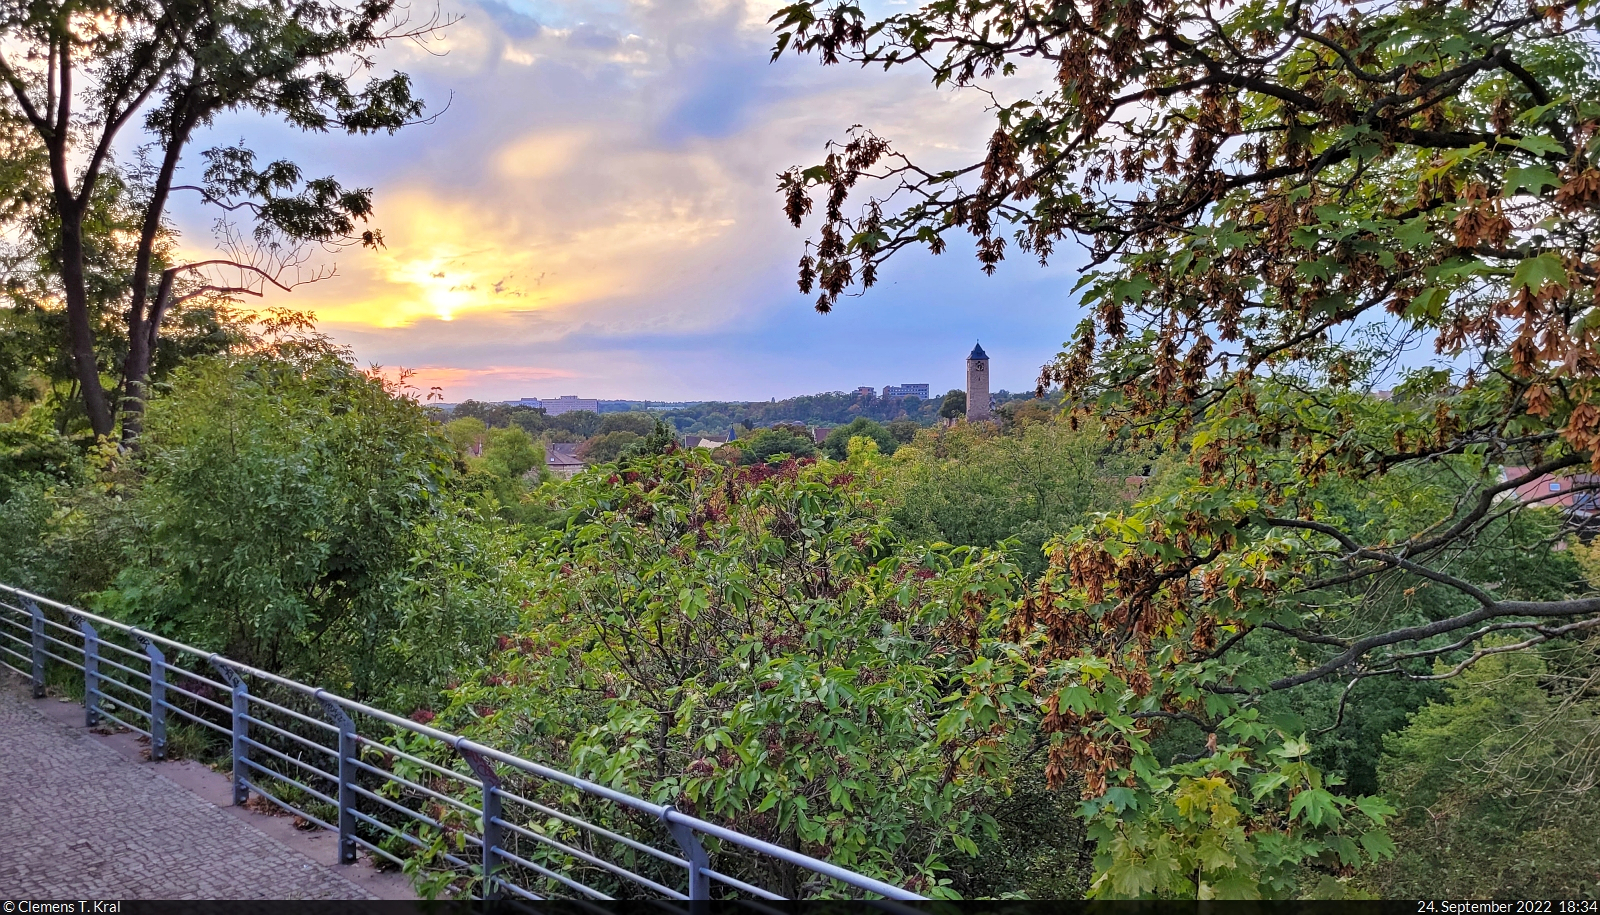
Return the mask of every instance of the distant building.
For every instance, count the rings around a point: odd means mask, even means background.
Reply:
[[[930,385],[926,383],[917,383],[915,384],[886,385],[883,390],[884,399],[914,396],[922,400],[928,400]]]
[[[816,444],[820,445],[824,443],[828,435],[832,430],[832,428],[816,427],[811,431]]]
[[[870,398],[876,395],[875,388],[868,386],[863,386],[856,389],[855,394]]]
[[[521,399],[501,402],[505,405],[528,407],[534,409],[543,409],[543,402],[538,398],[521,398]]]
[[[595,399],[582,399],[572,395],[564,395],[558,398],[551,400],[524,399],[521,403],[529,403],[529,405],[543,408],[548,416],[556,416],[568,412],[580,411],[599,412],[599,402]]]
[[[580,443],[554,443],[546,446],[546,467],[553,475],[563,478],[571,478],[586,467],[585,463],[577,454]]]
[[[1556,507],[1571,515],[1590,517],[1600,511],[1600,475],[1589,473],[1575,473],[1567,476],[1544,475],[1515,488],[1515,497],[1523,503]],[[1526,476],[1530,468],[1508,465],[1502,469],[1501,478],[1503,483]]]
[[[990,420],[992,414],[992,399],[990,392],[989,358],[980,346],[976,345],[966,361],[967,397],[966,419],[970,422]]]
[[[702,448],[710,450],[714,450],[728,443],[726,440],[710,437],[690,434],[684,437],[684,446],[688,448]]]

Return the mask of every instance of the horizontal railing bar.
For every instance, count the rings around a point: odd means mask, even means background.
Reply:
[[[360,812],[353,810],[349,811],[357,818],[407,841],[417,847],[426,850],[428,846],[421,839],[403,831],[394,828]],[[447,852],[443,852],[440,857],[470,871],[476,866]]]
[[[167,702],[163,702],[162,706],[167,710],[188,718],[225,736],[231,736],[231,731]]]
[[[150,681],[150,677],[148,673],[132,669],[102,656],[97,660],[100,664],[124,671],[142,678],[146,681]]]
[[[259,784],[251,780],[242,779],[246,787],[258,795],[275,804],[286,811],[297,815],[320,826],[327,831],[337,832],[337,828],[308,813],[282,800],[261,788]]]
[[[81,631],[70,625],[58,622],[49,618],[48,616],[40,616],[44,624],[81,637]]]
[[[340,728],[325,721],[311,717],[273,702],[253,693],[247,693],[247,698],[250,702],[276,710],[307,723],[324,729],[337,734]]]
[[[46,633],[41,633],[41,638],[46,641],[51,642],[73,652],[83,653],[84,649],[81,645],[70,643],[56,638]]]
[[[720,873],[709,868],[700,868],[700,872],[727,885],[752,894],[764,899],[781,901],[785,900],[785,897],[729,876]]]
[[[88,691],[103,701],[109,702],[118,707],[124,708],[147,719],[151,718],[151,713],[130,704],[118,698],[110,696],[97,689]]]
[[[338,753],[336,749],[330,748],[301,737],[267,722],[249,715],[240,715],[241,719],[255,725],[260,726],[309,747],[333,756],[337,758]]]
[[[168,682],[165,687],[168,692],[174,692],[188,697],[196,701],[210,706],[224,713],[231,715],[232,709],[229,707],[196,694]]]
[[[478,780],[474,777],[440,766],[432,762],[394,748],[358,734],[355,739],[360,743],[373,747],[381,752],[406,759],[424,766],[440,774],[453,777],[470,786],[474,787],[478,786]]]
[[[254,760],[247,757],[240,760],[247,766],[258,771],[264,775],[269,776],[296,787],[313,797],[337,808],[339,806],[336,800],[288,776],[259,764]]]
[[[203,676],[176,665],[169,664],[167,668],[169,673],[177,674],[212,687],[223,693],[231,693],[231,688],[225,684]]]
[[[296,759],[273,748],[245,736],[242,739],[252,746],[264,751],[273,756],[314,774],[320,778],[334,783],[338,782],[338,776],[319,769],[301,760]],[[336,801],[328,801],[337,805]]]
[[[128,723],[106,711],[102,709],[97,712],[100,717],[108,719],[115,722],[123,727],[137,732],[149,737],[150,735],[148,731],[144,729]]]
[[[496,817],[493,822],[535,841],[551,846],[568,855],[588,862],[634,882],[672,897],[688,899],[677,891],[582,850],[570,847],[548,836]]]
[[[98,638],[97,641],[101,646],[113,649],[132,658],[148,663],[150,657],[141,651],[136,651],[124,647],[104,638]]]
[[[469,814],[479,814],[479,810],[461,801],[430,789],[390,772],[375,767],[353,757],[345,757],[346,761],[366,771],[384,778],[389,781],[397,782],[439,800],[454,806]]]
[[[600,826],[588,822],[558,810],[501,789],[494,789],[495,793],[504,798],[524,805],[540,812],[646,853],[670,863],[687,868],[690,863],[686,860]]]
[[[408,808],[358,785],[352,783],[348,786],[354,791],[389,808],[410,818],[426,824],[443,832],[445,828],[443,824],[426,815]]]
[[[531,901],[546,901],[544,897],[538,896],[514,884],[497,877],[494,881],[502,888]]]
[[[9,663],[3,660],[0,660],[0,666],[3,666],[19,675],[23,677],[29,677],[31,674],[14,667]]]
[[[148,698],[149,694],[148,687],[144,688],[140,688],[109,676],[102,675],[97,678],[97,683],[102,684],[110,684],[115,685],[141,698]]]
[[[27,655],[16,651],[3,645],[0,645],[0,651],[4,651],[22,660],[31,664],[31,658]]]
[[[822,876],[829,877],[847,885],[879,894],[891,899],[918,900],[925,898],[893,885],[855,873],[825,861],[801,854],[683,813],[670,809],[662,816],[665,820],[686,825],[696,831],[810,870]]]
[[[50,658],[81,671],[84,670],[83,665],[77,663],[60,657],[40,648],[39,653],[45,657]]]
[[[0,622],[3,622],[23,632],[31,634],[31,627],[9,617],[0,617]]]
[[[384,857],[402,867],[404,866],[404,861],[375,845],[356,835],[350,835],[350,839],[371,851]]]
[[[540,873],[592,898],[609,901],[613,898],[562,875],[532,862],[504,849],[497,849],[497,855]]]

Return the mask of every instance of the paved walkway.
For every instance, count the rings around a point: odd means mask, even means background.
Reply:
[[[374,897],[338,873],[216,807],[159,774],[157,765],[132,763],[107,746],[44,717],[16,690],[10,676],[0,676],[0,898],[18,899],[370,899]]]

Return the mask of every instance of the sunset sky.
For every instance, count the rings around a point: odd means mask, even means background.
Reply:
[[[248,116],[223,119],[195,148],[245,140],[265,156],[294,158],[312,175],[332,173],[347,185],[372,186],[386,249],[338,254],[336,277],[269,301],[314,312],[321,327],[368,363],[413,369],[418,387],[441,386],[448,401],[561,395],[672,400],[757,399],[900,382],[929,382],[938,392],[962,385],[962,360],[977,338],[991,356],[995,386],[1024,390],[1068,335],[1079,312],[1069,292],[1082,254],[1068,250],[1047,270],[1021,257],[986,279],[968,247],[957,242],[939,259],[918,253],[891,264],[873,291],[821,317],[795,287],[794,268],[809,230],[792,229],[782,215],[775,177],[785,167],[819,161],[825,141],[867,124],[929,165],[965,163],[979,155],[988,123],[980,96],[933,89],[924,72],[824,68],[808,58],[769,63],[772,35],[765,21],[778,2],[526,0],[445,0],[444,12],[464,17],[431,47],[396,46],[380,64],[411,73],[438,120],[388,136],[353,138],[306,135]],[[210,215],[184,204],[174,211],[188,248],[209,246]]]

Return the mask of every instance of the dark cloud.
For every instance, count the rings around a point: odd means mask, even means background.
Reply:
[[[496,24],[506,36],[516,39],[527,39],[539,36],[543,30],[541,23],[534,17],[514,10],[507,4],[498,0],[477,0],[476,4],[492,22]]]

